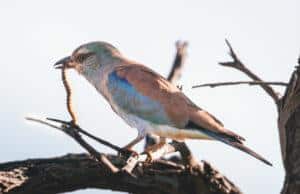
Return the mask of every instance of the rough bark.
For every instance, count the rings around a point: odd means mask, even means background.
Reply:
[[[209,164],[203,161],[191,169],[187,169],[180,171],[173,169],[168,169],[163,164],[154,163],[137,166],[134,170],[135,178],[125,173],[107,173],[95,160],[91,159],[89,155],[83,154],[70,154],[62,157],[43,159],[36,159],[14,162],[5,163],[0,165],[0,193],[22,194],[27,193],[33,194],[38,193],[49,194],[73,191],[78,189],[91,188],[108,189],[116,191],[123,191],[133,193],[170,194],[168,193],[179,194],[240,194],[239,189],[225,177],[223,176]],[[124,165],[124,161],[120,160],[119,156],[107,156],[114,165],[119,167]]]
[[[300,80],[299,75],[300,77],[299,65],[293,73],[290,80],[289,85],[284,95],[279,102],[278,107],[279,116],[278,117],[278,124],[281,143],[282,157],[285,169],[286,174],[283,188],[281,194],[296,194],[300,193]]]

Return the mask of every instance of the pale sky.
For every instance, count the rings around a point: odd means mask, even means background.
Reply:
[[[116,46],[123,54],[152,68],[163,75],[167,75],[174,57],[175,49],[174,44],[177,39],[189,41],[188,56],[180,84],[184,87],[183,91],[197,104],[214,114],[229,128],[245,137],[248,145],[273,163],[275,167],[270,167],[239,151],[217,142],[187,141],[197,158],[207,160],[227,176],[247,194],[266,193],[279,193],[283,183],[283,171],[276,123],[277,115],[275,106],[270,98],[258,87],[240,86],[217,88],[190,89],[195,84],[218,81],[249,80],[246,76],[235,70],[218,66],[217,62],[229,60],[224,39],[228,38],[244,63],[264,79],[270,81],[288,81],[300,51],[299,1],[252,1],[239,1],[235,0],[219,1],[214,0],[206,1],[129,1],[102,1],[96,0],[76,1],[32,1],[2,0],[0,4],[0,20],[1,28],[0,45],[1,61],[0,81],[1,96],[0,105],[1,123],[0,162],[33,158],[50,157],[84,151],[76,143],[65,135],[55,130],[39,125],[33,125],[25,122],[23,118],[28,115],[49,116],[68,120],[65,104],[65,93],[60,80],[60,72],[53,69],[52,65],[60,58],[70,54],[77,46],[88,41],[100,40],[109,42]],[[79,116],[80,124],[91,132],[121,146],[129,142],[136,134],[136,130],[129,127],[111,111],[109,106],[87,82],[75,72],[69,72],[75,95],[74,104]],[[110,193],[110,191],[84,190],[75,192],[78,194]],[[96,146],[101,151],[111,151],[101,146]],[[282,88],[276,88],[277,92],[282,92]],[[141,150],[142,142],[136,149]]]

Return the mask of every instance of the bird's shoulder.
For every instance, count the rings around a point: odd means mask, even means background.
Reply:
[[[128,82],[138,89],[145,90],[151,90],[155,89],[164,90],[170,92],[179,92],[180,90],[175,86],[158,73],[144,65],[136,63],[129,63],[127,64],[123,64],[116,67],[115,68],[113,73],[116,73],[119,78],[127,80]]]

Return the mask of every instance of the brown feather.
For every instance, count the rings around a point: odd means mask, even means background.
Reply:
[[[163,106],[165,111],[174,124],[174,127],[183,128],[190,121],[191,121],[203,128],[235,138],[239,140],[245,140],[242,137],[229,130],[224,128],[222,123],[215,117],[211,114],[204,110],[200,108],[196,105],[187,97],[175,86],[163,77],[157,73],[143,65],[129,63],[122,65],[118,66],[115,70],[118,76],[127,80],[140,92],[144,95],[149,97],[154,100],[158,101]]]

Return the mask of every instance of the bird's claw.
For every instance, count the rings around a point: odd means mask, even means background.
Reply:
[[[153,159],[151,152],[146,151],[143,153],[147,155],[147,157],[145,161],[146,163],[150,163],[154,160]]]

